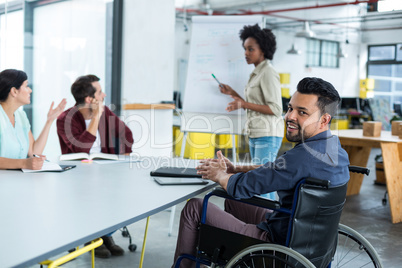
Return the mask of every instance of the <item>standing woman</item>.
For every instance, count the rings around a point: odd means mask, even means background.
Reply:
[[[261,29],[257,24],[253,26],[244,26],[240,33],[240,38],[242,41],[245,52],[245,58],[248,64],[252,64],[256,67],[251,74],[245,89],[245,99],[241,98],[239,94],[228,85],[224,84],[220,87],[220,91],[224,94],[230,95],[234,100],[228,104],[226,111],[233,111],[242,108],[246,110],[247,116],[247,133],[249,140],[250,153],[253,163],[259,165],[275,160],[284,135],[284,121],[282,117],[282,102],[279,76],[272,66],[271,61],[276,50],[276,42],[274,34],[268,29]],[[276,199],[273,192],[268,197],[272,199]]]
[[[66,104],[66,99],[63,99],[57,107],[53,109],[53,101],[47,115],[47,120],[45,125],[37,140],[34,140],[26,113],[20,107],[30,103],[30,95],[32,91],[29,87],[26,73],[22,71],[13,69],[6,69],[0,73],[0,169],[32,169],[36,170],[41,169],[46,156],[41,155],[46,144],[50,128],[52,123],[64,109]],[[34,157],[34,154],[41,156],[39,157]]]

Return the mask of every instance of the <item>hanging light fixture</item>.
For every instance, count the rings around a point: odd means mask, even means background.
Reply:
[[[347,53],[344,52],[343,46],[340,42],[338,52],[336,56],[339,58],[346,58],[348,57]],[[349,43],[349,41],[347,37],[346,36],[345,45],[345,49]]]
[[[336,56],[339,58],[347,58],[348,55],[345,53],[344,52],[342,48],[343,47],[339,47],[339,48],[338,52]]]
[[[304,26],[302,30],[298,32],[297,32],[295,36],[298,37],[311,38],[315,36],[315,34],[310,28],[309,23],[310,22],[306,21],[304,22]]]
[[[291,47],[287,52],[287,54],[292,54],[297,55],[301,54],[301,51],[296,49],[294,45],[294,42]]]
[[[338,52],[336,56],[339,58],[346,58],[349,56],[344,52],[343,47],[343,46],[340,42]],[[349,24],[349,20],[347,20],[346,29],[346,34],[345,32],[346,37],[345,38],[345,49],[349,43],[348,34]],[[349,19],[349,9],[348,7],[347,12],[348,16],[347,16]]]

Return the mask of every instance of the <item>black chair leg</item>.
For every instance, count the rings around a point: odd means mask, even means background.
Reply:
[[[128,237],[129,239],[129,244],[128,248],[130,252],[134,252],[136,250],[137,246],[137,245],[132,243],[132,238],[129,232],[129,231],[126,226],[124,226],[121,231],[122,232],[122,236],[124,237]]]
[[[384,196],[382,200],[382,204],[385,206],[387,203],[387,193],[388,195],[387,189],[384,194]]]

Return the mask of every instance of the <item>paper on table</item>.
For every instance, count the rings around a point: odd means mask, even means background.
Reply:
[[[76,153],[64,154],[59,157],[60,161],[76,160],[87,159],[87,160],[100,159],[117,160],[119,159],[119,155],[103,153],[94,153],[90,154],[83,152],[79,153]]]
[[[129,155],[116,155],[119,157],[115,160],[106,160],[108,159],[93,160],[94,163],[103,165],[105,164],[109,164],[126,163],[134,163],[142,161],[137,159],[139,158],[134,158]]]
[[[109,164],[126,163],[132,163],[141,162],[141,160],[97,160],[92,162],[94,162],[94,163],[103,165],[105,164]]]
[[[60,171],[63,169],[56,163],[45,161],[43,164],[42,168],[39,170],[23,169],[21,170],[25,173],[31,173],[47,171]]]

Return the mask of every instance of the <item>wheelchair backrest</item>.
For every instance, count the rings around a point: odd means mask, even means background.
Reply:
[[[340,218],[345,201],[347,184],[328,188],[309,184],[304,182],[300,186],[294,201],[294,215],[290,226],[291,232],[288,246],[302,254],[307,258],[317,267],[327,267],[336,251],[338,228]]]

